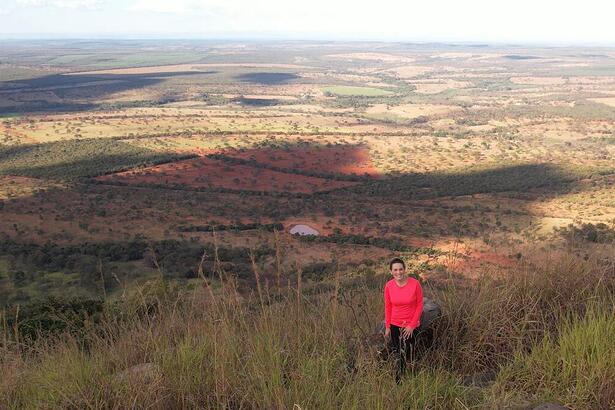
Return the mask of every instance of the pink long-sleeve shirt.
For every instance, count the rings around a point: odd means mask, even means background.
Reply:
[[[385,324],[386,328],[390,328],[391,324],[400,327],[409,327],[415,329],[419,326],[423,307],[423,298],[421,285],[415,278],[408,278],[408,282],[402,287],[398,286],[395,280],[393,279],[386,283],[384,290],[385,318]]]

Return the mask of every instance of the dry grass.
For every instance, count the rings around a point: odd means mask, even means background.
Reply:
[[[561,85],[566,84],[567,80],[561,77],[511,77],[510,81],[517,84],[540,85]]]
[[[603,98],[592,98],[588,99],[588,100],[599,103],[609,105],[607,106],[615,107],[615,97],[605,97]]]
[[[416,93],[427,94],[435,94],[451,89],[459,89],[469,87],[471,83],[462,81],[458,81],[449,79],[434,81],[417,81],[412,83],[416,88]]]
[[[560,254],[528,264],[513,276],[496,279],[485,276],[472,285],[425,286],[442,305],[444,314],[435,329],[435,345],[417,350],[417,359],[401,387],[394,384],[389,368],[377,360],[364,343],[364,337],[381,316],[381,280],[353,279],[331,287],[336,292],[314,293],[297,277],[283,277],[281,288],[269,286],[257,271],[258,288],[251,294],[237,294],[231,274],[219,271],[221,281],[203,280],[203,288],[178,296],[163,283],[155,282],[122,305],[122,321],[109,313],[109,320],[88,332],[84,341],[68,334],[55,341],[44,340],[28,346],[16,344],[10,329],[5,329],[0,364],[3,377],[0,383],[0,407],[18,408],[123,408],[132,406],[158,408],[352,408],[510,408],[548,398],[580,409],[605,408],[613,404],[614,386],[605,382],[615,377],[607,359],[615,354],[612,344],[604,342],[612,339],[614,298],[613,266],[590,260],[586,263]],[[466,387],[461,384],[461,376],[504,366],[493,387]],[[141,363],[155,363],[154,369],[145,375],[117,376],[120,371]],[[565,372],[553,371],[560,366],[560,350],[568,359]],[[148,305],[150,314],[136,314]],[[599,349],[586,356],[593,345]],[[588,379],[581,374],[600,375]]]
[[[378,104],[371,107],[366,110],[367,114],[386,115],[391,115],[406,119],[413,119],[422,116],[430,116],[447,114],[457,110],[456,107],[451,106],[427,104],[406,104],[393,106],[389,106],[385,104]]]

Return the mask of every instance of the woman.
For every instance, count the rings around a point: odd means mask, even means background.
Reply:
[[[404,261],[399,258],[395,258],[390,261],[389,266],[393,278],[386,283],[384,291],[385,319],[385,338],[396,361],[396,381],[399,385],[402,376],[405,371],[406,363],[410,351],[410,347],[414,341],[414,334],[420,323],[420,319],[423,307],[423,298],[421,285],[417,280],[407,275]]]

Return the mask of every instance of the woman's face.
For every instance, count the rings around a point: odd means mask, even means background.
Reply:
[[[394,263],[391,267],[391,273],[394,278],[395,279],[399,281],[404,279],[406,275],[406,271],[404,265],[400,263]]]

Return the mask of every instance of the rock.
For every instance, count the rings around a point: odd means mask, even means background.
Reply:
[[[428,298],[423,297],[423,310],[420,321],[419,331],[425,330],[430,327],[441,314],[441,309],[439,305],[434,301]]]
[[[434,301],[424,296],[423,301],[423,311],[421,315],[420,324],[418,330],[423,331],[429,328],[441,314],[441,309],[439,305]],[[385,330],[385,322],[383,321],[378,324],[374,330],[376,334],[383,334]]]
[[[147,384],[151,383],[160,378],[162,374],[161,368],[157,365],[153,363],[145,363],[141,364],[138,364],[118,373],[114,377],[118,382],[138,381]]]
[[[570,410],[570,409],[559,404],[555,403],[543,403],[538,406],[533,408],[532,410]]]

